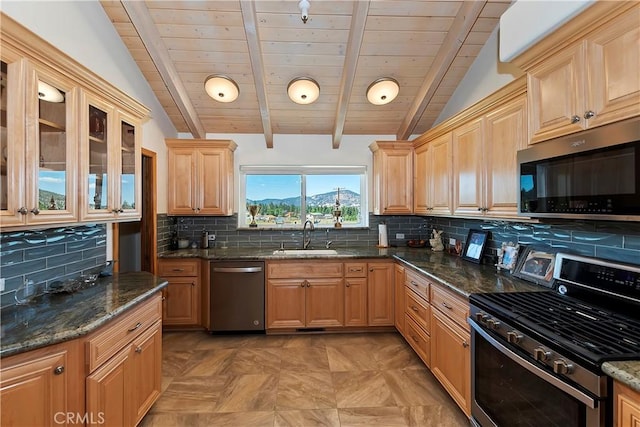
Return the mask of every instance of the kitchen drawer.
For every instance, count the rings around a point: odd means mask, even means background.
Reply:
[[[408,288],[405,288],[405,313],[407,314],[428,333],[430,330],[430,308],[429,303],[425,301],[419,296]]]
[[[87,362],[89,369],[89,373],[93,371],[121,350],[155,322],[162,319],[162,305],[161,294],[157,293],[153,297],[131,309],[130,312],[121,315],[104,326],[94,333],[89,336],[86,342]]]
[[[432,306],[440,311],[463,328],[468,331],[470,330],[467,320],[469,313],[469,306],[468,302],[437,285],[431,285],[431,302]]]
[[[412,347],[427,366],[429,368],[431,363],[430,356],[430,336],[424,332],[420,326],[414,322],[413,318],[408,315],[405,315],[405,336],[408,343]]]
[[[292,278],[299,279],[318,278],[343,277],[343,262],[319,262],[318,260],[306,261],[297,261],[293,262],[285,262],[279,263],[269,262],[267,268],[268,274],[268,278]]]
[[[366,277],[367,273],[367,268],[366,270],[367,265],[365,262],[357,263],[350,262],[344,264],[345,271],[344,274],[345,277]]]
[[[199,259],[161,259],[158,264],[159,276],[163,277],[180,276],[199,276],[199,271],[200,263]]]
[[[429,285],[430,283],[427,278],[420,274],[411,270],[407,269],[405,272],[405,286],[412,290],[422,297],[427,301],[429,301]]]

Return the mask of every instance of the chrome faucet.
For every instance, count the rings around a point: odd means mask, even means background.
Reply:
[[[325,248],[328,249],[331,247],[329,246],[333,243],[330,239],[329,241],[329,230],[327,227],[326,232],[326,239]]]
[[[314,230],[315,228],[313,222],[309,220],[306,220],[303,227],[303,249],[308,249],[311,243],[311,237],[310,232]],[[307,230],[307,225],[309,225],[309,227]]]

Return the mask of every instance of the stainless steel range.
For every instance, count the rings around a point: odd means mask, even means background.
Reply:
[[[472,328],[472,423],[483,427],[496,426],[506,427],[521,426],[612,426],[612,380],[602,373],[601,366],[606,361],[640,359],[640,268],[591,258],[558,253],[554,271],[555,287],[538,292],[487,294],[474,294],[470,296],[471,308],[469,322]]]

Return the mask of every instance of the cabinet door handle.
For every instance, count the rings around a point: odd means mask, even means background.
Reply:
[[[32,209],[29,211],[35,215],[38,215],[40,212],[40,210],[36,207]]]
[[[469,345],[467,341],[465,339],[462,344],[463,348],[465,348],[469,347]]]
[[[196,285],[196,283],[195,282],[191,282],[191,285],[195,287]]]
[[[303,288],[304,288],[306,284],[306,280],[302,282],[300,286]]]
[[[350,283],[348,282],[346,282],[346,287],[350,287]]]
[[[311,286],[310,283],[311,282],[306,281],[306,287],[310,288],[309,287]]]
[[[137,346],[135,350],[136,353],[140,354],[142,352],[142,348],[141,346]]]
[[[586,112],[585,111],[584,117],[585,119],[589,119],[594,117],[596,113],[590,110]]]
[[[442,306],[448,309],[448,310],[452,310],[454,308],[450,306],[445,302],[442,302]]]
[[[571,118],[571,123],[574,124],[580,122],[581,119],[580,116],[576,115],[573,115]]]
[[[27,211],[26,207],[21,207],[21,208],[17,210],[17,212],[23,215],[26,215],[28,213],[28,209]]]
[[[139,322],[137,322],[137,324],[132,328],[128,329],[128,332],[132,332],[140,328],[143,325]]]
[[[55,376],[56,375],[59,375],[63,373],[64,373],[65,369],[66,368],[62,365],[60,365],[55,368],[53,372]]]

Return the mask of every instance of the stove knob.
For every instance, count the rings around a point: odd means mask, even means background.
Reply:
[[[517,344],[522,341],[523,336],[516,331],[508,331],[507,334],[507,341],[512,344]]]
[[[542,347],[539,347],[534,349],[533,355],[535,360],[543,362],[549,359],[551,355],[551,352],[547,350]]]
[[[478,312],[474,315],[476,316],[476,320],[480,323],[485,323],[486,321],[489,317],[487,314],[481,311],[482,312]]]
[[[564,360],[562,359],[558,359],[553,362],[553,371],[557,374],[563,374],[565,375],[573,373],[574,368],[573,364],[568,363]]]
[[[501,322],[493,318],[491,318],[486,321],[488,327],[495,330],[499,328]]]

